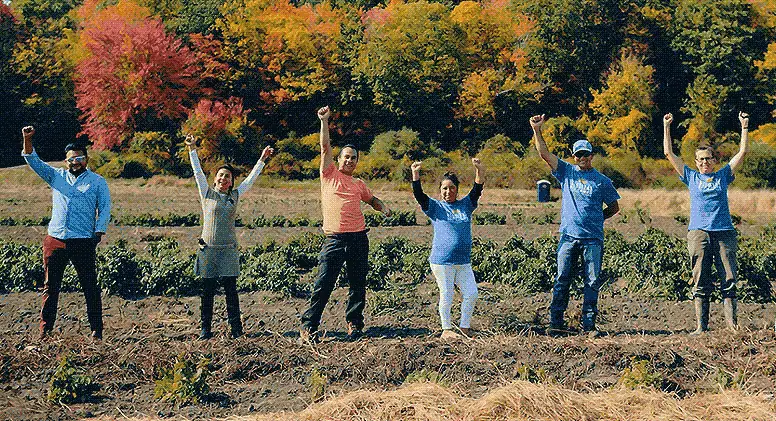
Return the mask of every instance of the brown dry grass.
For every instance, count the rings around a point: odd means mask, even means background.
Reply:
[[[535,420],[558,421],[678,421],[771,421],[776,419],[776,402],[772,395],[752,395],[737,391],[723,391],[719,393],[695,395],[684,399],[659,391],[617,389],[594,393],[581,393],[556,386],[517,381],[476,399],[461,397],[452,390],[434,383],[416,383],[391,391],[356,391],[315,404],[298,413],[280,413],[243,417],[228,417],[227,421],[279,421],[290,420],[363,421],[444,421],[512,421]]]

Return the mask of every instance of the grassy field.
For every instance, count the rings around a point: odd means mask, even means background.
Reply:
[[[366,339],[356,342],[344,341],[346,289],[337,289],[324,315],[325,340],[317,348],[297,343],[299,318],[307,299],[263,291],[240,294],[246,335],[238,340],[225,339],[224,299],[216,298],[215,340],[195,342],[199,319],[199,297],[147,297],[131,299],[104,295],[105,339],[100,343],[88,342],[83,297],[77,293],[62,294],[55,336],[44,343],[35,339],[39,296],[33,292],[0,294],[0,391],[0,419],[114,419],[343,420],[633,420],[776,420],[774,396],[776,359],[772,304],[741,303],[739,333],[724,331],[720,304],[712,304],[711,334],[690,338],[694,317],[691,303],[641,299],[614,293],[602,294],[599,326],[608,334],[596,340],[576,333],[558,338],[546,334],[549,293],[521,296],[505,285],[482,283],[474,323],[477,333],[474,339],[449,342],[439,340],[436,285],[430,277],[418,284],[368,294]],[[558,232],[559,201],[537,204],[534,190],[486,189],[478,212],[493,212],[507,217],[506,225],[475,225],[472,231],[476,237],[504,241],[515,233],[530,239]],[[622,190],[621,213],[605,224],[632,239],[651,226],[683,238],[690,207],[686,190]],[[116,215],[200,213],[194,181],[158,176],[148,180],[109,180]],[[241,203],[241,217],[247,220],[260,215],[320,218],[318,182],[289,182],[262,178]],[[51,191],[27,167],[0,169],[0,218],[38,218],[50,215]],[[210,391],[200,403],[182,406],[160,401],[153,394],[158,372],[180,356],[192,360],[209,358]],[[46,400],[50,379],[62,355],[73,355],[80,368],[100,383],[100,391],[84,403],[61,405]],[[396,210],[415,210],[419,226],[373,227],[369,238],[404,237],[427,243],[433,234],[412,197],[409,184],[369,183],[375,193]],[[764,225],[776,222],[776,191],[730,191],[731,211],[742,219],[737,228],[745,235],[759,235]],[[193,252],[201,227],[170,227],[110,226],[106,243],[124,239],[136,246],[159,236],[176,238],[185,252]],[[282,240],[320,228],[308,227],[238,228],[241,246],[250,246],[271,239]],[[0,226],[1,238],[24,243],[41,242],[46,226]],[[570,304],[568,318],[575,325],[580,316],[578,299]]]

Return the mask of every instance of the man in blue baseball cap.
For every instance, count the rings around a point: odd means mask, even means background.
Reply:
[[[593,148],[589,141],[583,139],[575,142],[572,149],[574,165],[560,159],[549,151],[542,135],[541,128],[545,121],[545,115],[531,116],[530,123],[534,134],[535,146],[540,155],[551,167],[553,175],[561,184],[562,198],[560,236],[557,254],[558,270],[553,289],[553,297],[550,309],[550,331],[555,332],[565,330],[564,313],[568,305],[570,284],[575,275],[574,270],[577,260],[581,257],[583,261],[582,274],[585,283],[582,310],[582,330],[594,337],[599,335],[596,325],[597,305],[601,281],[600,277],[603,251],[603,222],[619,211],[618,201],[620,197],[609,178],[592,168]]]

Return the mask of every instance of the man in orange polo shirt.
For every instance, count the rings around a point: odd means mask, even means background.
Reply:
[[[323,230],[326,236],[319,258],[319,272],[315,282],[308,309],[301,317],[300,339],[307,342],[317,342],[317,332],[323,311],[334,288],[343,263],[347,263],[346,275],[349,286],[349,294],[346,312],[349,339],[357,339],[363,335],[366,285],[366,277],[368,270],[368,240],[364,216],[361,210],[362,201],[388,216],[391,212],[382,201],[373,195],[362,179],[352,177],[358,161],[358,152],[353,145],[346,145],[339,154],[337,166],[334,159],[330,140],[328,122],[331,113],[328,107],[323,107],[316,112],[321,122],[320,136],[321,154],[320,176],[321,180],[321,199],[323,218]]]

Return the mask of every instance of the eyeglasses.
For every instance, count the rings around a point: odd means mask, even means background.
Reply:
[[[84,162],[86,160],[86,156],[84,155],[80,155],[82,156],[76,156],[67,158],[66,161],[69,163],[79,162],[80,163]]]
[[[581,151],[574,154],[574,156],[578,158],[585,158],[591,156],[591,152],[587,151]]]
[[[703,162],[707,162],[712,161],[716,158],[712,157],[702,157],[700,158],[696,158],[696,161]]]

